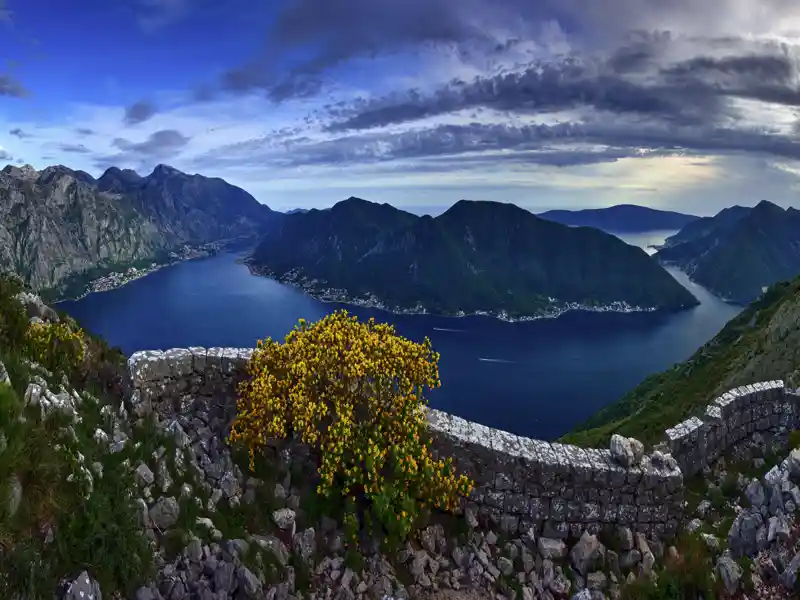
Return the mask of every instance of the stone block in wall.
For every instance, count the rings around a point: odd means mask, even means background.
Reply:
[[[723,419],[728,419],[736,408],[735,403],[736,399],[739,397],[738,388],[736,389],[727,391],[720,396],[714,399],[712,403],[720,408],[721,414]]]
[[[162,356],[162,360],[166,362],[169,370],[169,377],[177,379],[182,379],[191,375],[194,371],[193,360],[193,355],[189,350],[177,348],[165,351]]]
[[[686,474],[693,474],[702,469],[705,453],[705,423],[697,417],[692,417],[665,431],[668,445],[673,456]],[[724,415],[726,409],[722,407]]]
[[[206,361],[206,370],[205,374],[208,378],[209,371],[221,371],[222,367],[222,357],[224,348],[217,347],[207,348]]]
[[[220,355],[220,368],[223,373],[228,374],[232,374],[239,366],[238,360],[239,356],[239,348],[222,348]]]
[[[203,347],[190,347],[188,350],[191,352],[193,360],[193,371],[198,374],[203,374],[206,368],[206,363],[207,349]]]
[[[129,373],[131,377],[134,387],[138,387],[147,382],[157,380],[169,376],[169,368],[167,363],[163,359],[163,352],[154,350],[134,352],[128,360]]]
[[[542,521],[550,519],[550,514],[551,500],[548,498],[540,497],[530,498],[529,505],[529,515],[532,521]]]
[[[569,526],[566,522],[560,521],[546,520],[542,529],[542,537],[554,539],[560,539],[564,540],[568,538],[570,533],[569,530]]]

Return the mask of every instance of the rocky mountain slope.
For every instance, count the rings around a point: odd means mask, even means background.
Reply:
[[[692,279],[721,297],[737,302],[746,303],[758,297],[764,288],[782,280],[791,279],[800,273],[800,212],[793,208],[784,209],[765,200],[752,208],[734,207],[717,215],[698,230],[696,222],[689,225],[693,230],[680,232],[680,244],[673,238],[669,246],[658,251],[655,256],[662,264],[676,265],[690,275]]]
[[[49,167],[39,172],[28,166],[21,168],[8,165],[0,173],[0,268],[15,272],[36,289],[56,287],[68,277],[98,266],[128,264],[141,259],[151,259],[185,244],[192,245],[259,235],[273,213],[244,191],[221,180],[186,174],[160,164],[149,176],[141,177],[133,172],[111,168],[97,181],[87,173],[62,166]]]
[[[456,314],[484,311],[499,315],[522,316],[558,314],[571,306],[608,306],[676,309],[694,305],[698,301],[643,251],[628,245],[613,236],[592,228],[572,228],[543,219],[508,203],[460,201],[438,217],[418,216],[390,207],[351,197],[327,210],[285,215],[259,244],[248,261],[254,271],[301,285],[306,291],[326,299],[384,306],[393,310]]]
[[[787,378],[794,387],[800,384],[800,277],[789,283],[780,283],[773,286],[758,300],[747,306],[738,316],[727,323],[720,333],[704,345],[687,360],[663,372],[652,375],[617,402],[602,410],[573,431],[563,437],[563,441],[588,446],[603,445],[614,431],[635,436],[649,443],[658,442],[665,428],[702,411],[710,400],[728,389],[754,381]]]
[[[78,324],[43,305],[35,296],[18,291],[0,279],[0,421],[2,428],[0,527],[0,596],[22,600],[54,597],[65,600],[120,598],[135,600],[382,600],[400,598],[427,600],[632,600],[792,598],[800,566],[800,531],[795,520],[800,501],[800,451],[755,435],[737,454],[720,460],[689,487],[687,519],[678,538],[666,541],[637,532],[635,523],[564,537],[551,537],[533,528],[510,531],[486,526],[486,517],[468,503],[460,515],[439,514],[419,526],[401,547],[385,548],[365,529],[353,540],[345,535],[343,514],[314,494],[314,463],[297,448],[271,447],[250,469],[248,458],[216,432],[229,426],[219,416],[213,390],[202,382],[183,390],[182,406],[133,393],[122,358],[93,338],[85,338],[84,381],[54,355],[47,356],[51,369],[32,360],[25,345],[17,345],[24,328],[60,323],[75,333]],[[642,447],[617,435],[611,445],[611,459],[642,460]],[[563,497],[552,498],[552,508],[573,506],[566,489]],[[513,500],[514,489],[498,497]]]
[[[621,233],[635,233],[660,230],[673,230],[680,229],[698,220],[697,216],[670,211],[659,210],[637,205],[618,205],[605,208],[578,210],[554,210],[538,213],[539,217],[566,225],[594,227],[608,232]]]

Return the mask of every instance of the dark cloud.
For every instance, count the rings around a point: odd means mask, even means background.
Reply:
[[[90,136],[95,134],[96,132],[93,130],[89,128],[76,128],[75,131],[78,135],[86,136]]]
[[[13,156],[8,152],[4,150],[0,149],[0,161],[13,161]]]
[[[407,122],[467,109],[486,108],[509,112],[544,113],[586,107],[618,113],[632,113],[681,120],[693,120],[691,106],[697,107],[697,98],[687,98],[687,89],[672,90],[663,86],[652,86],[627,80],[597,64],[589,63],[572,57],[555,62],[536,62],[520,72],[508,73],[489,78],[481,77],[469,82],[453,81],[432,94],[424,96],[415,90],[410,90],[401,96],[395,95],[374,100],[355,102],[351,108],[332,112],[350,116],[326,126],[328,131],[360,130]]]
[[[135,143],[123,138],[115,138],[112,143],[113,146],[122,151],[133,155],[146,156],[157,156],[174,152],[186,146],[191,139],[175,130],[159,130],[150,135],[144,142]]]
[[[774,54],[770,54],[716,57],[700,56],[670,66],[661,70],[668,84],[680,89],[699,89],[708,94],[745,98],[794,106],[800,106],[800,89],[795,82],[798,66],[796,51],[780,46]]]
[[[0,74],[0,96],[7,96],[20,98],[28,95],[28,92],[17,80],[6,74]]]
[[[115,154],[93,156],[92,160],[96,168],[100,170],[105,170],[110,167],[130,168],[137,171],[145,171],[151,169],[155,164],[173,158],[176,153],[188,144],[191,139],[175,130],[161,130],[152,134],[144,142],[135,142],[122,138],[115,138],[111,144],[119,151]]]
[[[498,47],[499,42],[487,34],[484,26],[465,10],[454,10],[454,4],[448,0],[330,0],[298,0],[287,3],[267,32],[265,48],[251,61],[225,72],[219,86],[228,92],[246,92],[262,88],[271,100],[278,102],[290,98],[314,95],[323,87],[323,74],[353,58],[372,57],[406,51],[416,51],[425,46],[451,46],[479,41],[488,49]],[[480,0],[463,0],[462,4],[480,6]]]
[[[601,58],[584,58],[573,56],[553,61],[537,61],[520,70],[491,77],[479,77],[469,82],[455,80],[427,95],[415,90],[367,100],[357,100],[345,107],[331,107],[327,113],[334,119],[325,128],[331,132],[377,128],[465,110],[487,108],[510,113],[536,114],[582,108],[663,120],[679,124],[710,124],[736,115],[728,99],[735,97],[800,106],[800,90],[795,80],[798,69],[797,49],[772,44],[758,48],[759,52],[718,57],[700,56],[667,65],[661,64],[665,50],[674,40],[670,34],[645,36]]]
[[[137,102],[126,108],[124,118],[124,122],[129,125],[133,125],[141,123],[147,120],[156,114],[156,108],[152,103],[143,100]]]
[[[72,153],[78,153],[84,154],[92,152],[84,145],[82,144],[72,144],[64,143],[58,145],[58,149],[63,152]]]
[[[447,171],[472,169],[501,163],[526,165],[537,164],[564,167],[593,164],[643,156],[750,154],[795,159],[800,159],[800,139],[750,130],[721,129],[710,126],[669,126],[662,124],[640,124],[635,127],[624,121],[616,122],[612,119],[586,123],[516,126],[497,124],[442,125],[422,130],[390,134],[365,134],[345,136],[325,141],[310,142],[307,138],[299,138],[276,145],[268,136],[219,148],[199,158],[194,165],[198,168],[233,166],[252,166],[286,168],[313,166],[335,167],[380,164],[389,169],[395,164],[413,171]]]
[[[20,139],[24,139],[33,137],[33,135],[25,132],[19,128],[14,128],[9,130],[9,134],[16,137]]]

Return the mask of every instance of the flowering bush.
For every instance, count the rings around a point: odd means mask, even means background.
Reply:
[[[255,452],[270,439],[297,436],[320,456],[318,492],[324,496],[341,495],[352,506],[367,508],[370,522],[382,525],[393,539],[406,538],[425,503],[447,511],[456,508],[459,496],[469,495],[473,484],[465,476],[456,474],[451,459],[435,460],[427,440],[424,389],[439,386],[438,357],[427,338],[421,345],[398,336],[390,325],[358,321],[343,311],[328,315],[314,325],[301,320],[282,343],[269,339],[260,341],[248,365],[249,378],[241,384],[237,418],[231,430],[231,441],[241,441],[250,449],[251,467]],[[353,523],[353,513],[345,520]]]
[[[57,372],[73,373],[79,368],[85,357],[84,340],[83,330],[72,331],[66,323],[48,323],[43,322],[30,324],[26,336],[28,354],[30,358],[52,371]]]

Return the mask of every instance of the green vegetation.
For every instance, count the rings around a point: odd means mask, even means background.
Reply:
[[[127,452],[111,454],[93,439],[96,427],[104,421],[100,410],[108,397],[81,393],[81,421],[55,411],[44,420],[39,406],[25,406],[21,399],[32,376],[43,377],[51,389],[58,390],[63,374],[84,382],[85,388],[102,391],[105,382],[91,373],[112,373],[124,367],[119,354],[82,332],[72,320],[63,320],[54,337],[45,328],[32,335],[23,308],[13,297],[23,288],[18,280],[0,276],[0,358],[7,370],[13,386],[0,383],[0,446],[0,574],[0,597],[9,598],[22,591],[32,600],[50,598],[61,577],[78,569],[90,568],[103,589],[128,593],[149,575],[153,557],[147,540],[142,534],[133,502],[132,478],[122,462],[130,458]],[[69,352],[80,335],[85,339],[80,352]],[[45,363],[40,367],[30,362],[37,359]]]
[[[673,309],[697,304],[693,296],[643,252],[611,235],[592,228],[572,228],[539,218],[516,206],[504,203],[460,201],[439,217],[415,216],[392,207],[351,198],[326,211],[312,211],[285,216],[281,227],[262,240],[249,261],[253,267],[281,279],[299,269],[308,280],[319,280],[312,291],[323,292],[327,287],[343,290],[352,298],[373,295],[389,307],[409,309],[421,304],[432,313],[452,314],[482,310],[505,311],[512,316],[542,314],[554,308],[549,298],[595,306],[623,300],[632,305]]]
[[[690,270],[693,279],[710,290],[725,298],[744,303],[754,300],[762,293],[762,287],[797,276],[800,272],[800,213],[794,209],[785,210],[767,201],[763,201],[750,210],[734,207],[712,218],[702,228],[695,222],[686,227],[689,232],[681,231],[683,242],[661,250],[655,256],[660,261],[671,263]]]
[[[562,437],[560,441],[591,447],[606,447],[613,432],[635,437],[650,445],[662,440],[664,430],[693,415],[701,416],[710,400],[729,389],[752,382],[777,379],[797,380],[797,373],[800,368],[800,279],[774,285],[758,300],[752,303],[739,315],[727,323],[720,333],[702,347],[689,359],[664,372],[652,375],[617,402],[602,410],[571,432]]]

